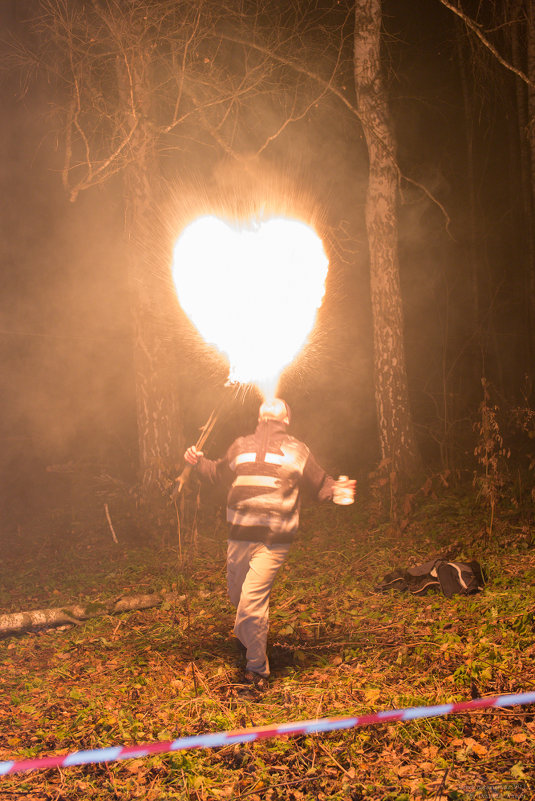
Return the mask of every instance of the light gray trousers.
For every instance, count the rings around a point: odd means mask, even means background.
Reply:
[[[270,545],[261,543],[230,540],[228,544],[227,557],[227,583],[229,599],[236,608],[234,633],[247,649],[246,660],[246,669],[267,677],[270,671],[266,650],[269,616],[269,600],[272,587],[278,571],[286,559],[290,547],[289,543]]]

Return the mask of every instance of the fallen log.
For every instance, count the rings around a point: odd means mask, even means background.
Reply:
[[[131,596],[124,596],[105,602],[92,602],[85,604],[74,604],[69,606],[0,614],[0,638],[36,628],[50,628],[67,624],[76,625],[81,625],[82,621],[105,615],[112,615],[154,607],[166,603],[175,603],[185,600],[185,596],[166,592]]]

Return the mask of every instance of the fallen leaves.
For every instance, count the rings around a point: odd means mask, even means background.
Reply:
[[[512,734],[511,738],[513,742],[518,744],[526,742],[528,738],[526,733],[524,732],[518,732],[513,734]]]
[[[177,625],[175,610],[164,606],[120,619],[98,618],[75,630],[50,632],[0,643],[4,658],[0,704],[0,743],[4,759],[31,752],[38,754],[153,740],[287,720],[342,716],[381,709],[466,699],[475,680],[482,694],[522,690],[522,682],[535,682],[531,632],[511,626],[525,608],[533,608],[535,590],[511,576],[505,593],[488,588],[477,602],[468,599],[406,598],[370,594],[374,572],[383,575],[395,549],[405,563],[404,544],[381,540],[378,533],[370,555],[368,534],[353,530],[317,533],[317,542],[296,543],[274,599],[272,635],[285,638],[285,650],[271,659],[274,673],[269,693],[257,700],[238,696],[236,666],[227,641],[233,613],[224,598],[224,576],[220,570],[213,592],[196,591],[194,565],[188,598],[190,618],[188,627]],[[147,801],[199,801],[244,797],[245,801],[306,801],[331,798],[421,797],[426,792],[437,799],[470,783],[481,774],[523,782],[534,776],[530,752],[535,726],[526,711],[521,715],[496,710],[315,736],[268,740],[231,750],[185,752],[70,769],[62,786],[58,773],[34,773],[25,777],[26,795],[68,801],[139,797]],[[149,588],[151,576],[148,564],[139,564],[137,574]],[[2,778],[6,791],[16,792],[17,778]],[[118,566],[114,581],[124,583]],[[326,570],[325,538],[330,548]]]
[[[371,706],[375,705],[381,696],[381,689],[372,687],[364,689],[364,697],[367,704]]]
[[[466,746],[455,754],[458,761],[463,761],[473,753],[474,754],[479,757],[486,756],[488,753],[488,748],[484,745],[471,737],[462,739],[462,743]]]

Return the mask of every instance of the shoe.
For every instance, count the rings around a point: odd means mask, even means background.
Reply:
[[[267,677],[264,677],[259,674],[252,671],[245,671],[244,675],[244,679],[245,683],[250,685],[260,692],[264,692],[268,690],[269,686],[269,681]]]

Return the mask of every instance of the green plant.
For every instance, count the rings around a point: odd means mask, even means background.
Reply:
[[[496,506],[500,496],[500,491],[505,483],[507,474],[506,463],[510,456],[510,450],[505,447],[498,420],[498,406],[492,403],[489,384],[484,376],[481,380],[483,391],[483,398],[479,407],[480,418],[474,425],[474,429],[478,435],[479,439],[474,449],[474,454],[482,471],[474,474],[474,486],[478,488],[478,493],[488,504],[490,508],[490,518],[487,533],[491,536],[493,528]]]

